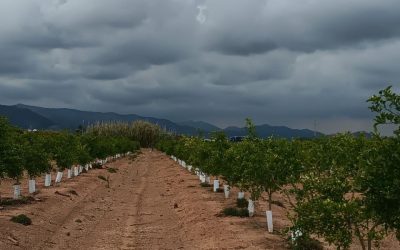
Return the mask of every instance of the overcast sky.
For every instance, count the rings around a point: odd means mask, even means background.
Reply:
[[[313,128],[315,119],[318,130],[329,133],[348,130],[370,130],[373,116],[368,109],[367,97],[390,84],[399,90],[400,82],[400,0],[394,0],[160,0],[0,0],[0,104],[13,104],[20,103],[50,107],[65,107],[96,111],[111,111],[170,119],[174,121],[203,120],[221,126],[244,124],[244,118],[251,117],[258,124],[284,125],[295,128]]]

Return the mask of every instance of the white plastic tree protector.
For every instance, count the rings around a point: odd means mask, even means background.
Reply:
[[[219,180],[217,179],[218,180],[214,180],[213,184],[213,188],[214,192],[217,192],[217,190],[219,187]]]
[[[188,165],[188,171],[192,172],[191,171],[192,169],[192,165]]]
[[[45,175],[45,187],[49,187],[51,184],[51,175],[52,174],[48,173]]]
[[[272,215],[272,211],[266,211],[267,224],[268,232],[272,233],[273,231],[273,222]]]
[[[28,190],[29,188],[29,193],[35,193],[36,191],[36,187],[35,183],[36,184],[34,179],[30,179],[29,181]]]
[[[67,171],[67,177],[68,179],[72,178],[72,171],[73,170],[69,169]]]
[[[248,201],[248,207],[249,215],[250,217],[254,216],[254,200],[253,202],[250,198]]]
[[[88,171],[89,169],[89,164],[85,164],[85,170]]]
[[[92,163],[89,164],[89,165],[90,170],[91,169],[93,168]]]
[[[225,199],[229,198],[230,189],[229,185],[223,185],[224,189],[225,198],[227,198]]]
[[[184,161],[182,161],[182,165],[185,169],[186,167],[186,162]]]
[[[56,176],[55,183],[60,183],[63,175],[63,172],[58,171]]]
[[[77,168],[75,165],[74,170],[74,176],[78,176],[79,174],[78,166]]]
[[[19,199],[21,195],[21,186],[19,185],[15,185],[13,186],[14,190],[13,197],[15,199]]]
[[[243,199],[244,197],[244,192],[240,191],[239,193],[238,191],[238,199]]]
[[[205,182],[209,184],[211,181],[210,177],[206,175],[204,175],[205,178]]]
[[[78,170],[79,168],[79,174],[82,173],[83,169],[83,166],[81,165],[80,164]]]

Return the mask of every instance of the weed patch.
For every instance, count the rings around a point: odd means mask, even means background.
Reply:
[[[223,210],[223,214],[226,216],[246,217],[250,216],[248,211],[247,208],[242,208],[228,207]]]
[[[32,224],[32,223],[31,219],[27,216],[23,214],[21,214],[17,216],[13,216],[10,220],[13,222],[21,224],[27,226]]]
[[[248,201],[244,198],[240,199],[237,199],[237,207],[240,208],[247,208],[248,206]]]

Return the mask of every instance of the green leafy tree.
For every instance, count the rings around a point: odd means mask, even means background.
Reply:
[[[212,140],[210,143],[210,157],[208,163],[209,164],[206,164],[207,169],[206,170],[208,174],[218,177],[224,170],[227,166],[227,163],[225,157],[226,151],[229,149],[230,145],[225,134],[222,132],[214,132],[212,135]]]
[[[393,124],[399,127],[394,132],[400,137],[400,95],[392,91],[392,87],[391,86],[379,91],[378,95],[374,95],[367,100],[367,101],[371,103],[370,110],[374,112],[378,113],[374,120],[375,122],[374,127],[377,132],[377,125],[388,124]]]
[[[54,135],[52,141],[52,145],[53,149],[52,150],[53,158],[57,163],[58,171],[62,172],[64,169],[69,168],[77,161],[78,153],[78,142],[76,136],[67,132],[61,132],[63,133],[58,133]]]
[[[43,173],[50,171],[51,167],[50,160],[51,162],[51,157],[49,153],[46,149],[46,143],[47,145],[46,137],[42,133],[38,132],[29,132],[24,135],[24,165],[26,170],[28,174],[31,179],[38,176]]]
[[[263,150],[262,156],[264,157],[264,163],[263,168],[258,177],[259,181],[268,195],[269,210],[272,210],[272,195],[276,192],[280,191],[287,184],[297,181],[302,168],[299,158],[298,146],[299,144],[293,141],[289,141],[285,139],[270,138],[263,141],[261,146]]]
[[[0,117],[0,179],[4,177],[5,175],[16,180],[16,184],[19,184],[19,180],[23,173],[23,152],[22,147],[20,143],[21,139],[21,132],[17,129],[10,125],[6,118]]]
[[[376,212],[370,204],[368,194],[369,186],[362,183],[371,183],[368,179],[369,174],[366,170],[366,162],[375,158],[369,150],[375,146],[363,137],[356,138],[350,134],[345,134],[332,137],[315,140],[313,145],[309,149],[309,156],[304,159],[306,171],[301,175],[295,188],[296,203],[294,207],[294,230],[300,230],[305,238],[314,235],[324,238],[329,243],[344,249],[348,249],[353,241],[354,236],[358,241],[363,249],[371,249],[374,243],[376,246],[386,233],[387,224],[381,220],[377,219]],[[366,155],[372,158],[365,162]]]

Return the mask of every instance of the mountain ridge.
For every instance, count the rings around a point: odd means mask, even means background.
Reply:
[[[181,122],[176,122],[166,119],[142,116],[134,114],[119,114],[115,112],[84,111],[75,109],[65,108],[49,108],[20,104],[14,105],[1,105],[0,114],[8,117],[13,124],[26,129],[31,128],[34,123],[36,129],[49,129],[56,130],[67,129],[74,130],[80,125],[86,126],[97,122],[108,121],[118,121],[129,122],[137,120],[144,120],[158,125],[164,129],[177,134],[196,135],[202,133],[209,137],[212,131],[224,131],[229,136],[243,136],[247,135],[247,131],[245,127],[229,126],[224,129],[207,122],[190,120]],[[284,126],[273,126],[266,124],[256,125],[256,130],[259,136],[265,138],[265,137],[274,136],[288,138],[310,138],[324,134],[307,129],[294,129]],[[30,127],[26,126],[31,123]]]

